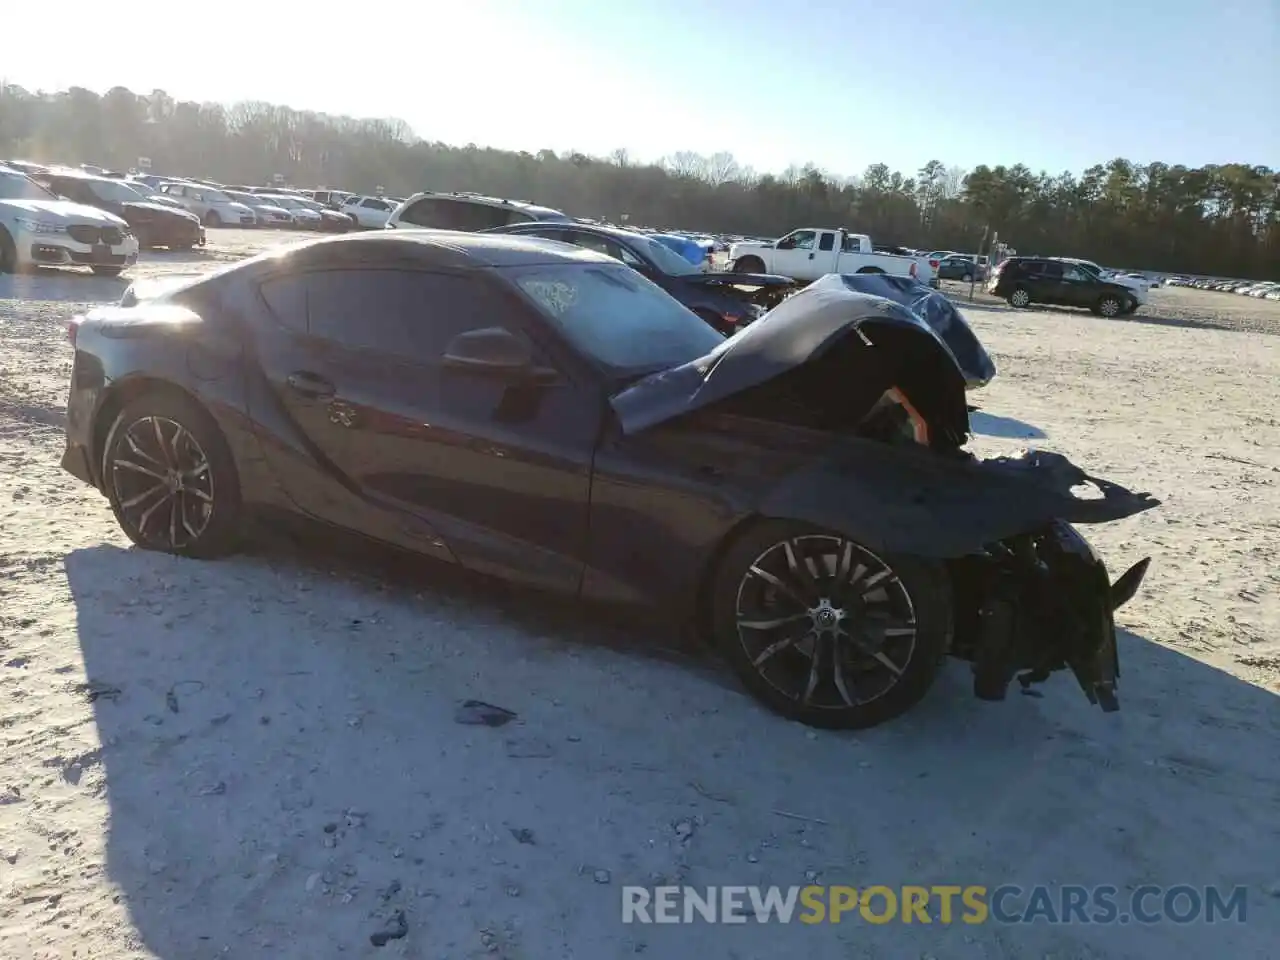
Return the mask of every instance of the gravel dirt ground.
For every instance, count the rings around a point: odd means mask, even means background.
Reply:
[[[1145,589],[1121,612],[1122,712],[1104,716],[1060,675],[1037,697],[978,703],[956,664],[919,708],[895,723],[856,735],[813,732],[766,714],[718,670],[657,629],[617,623],[381,553],[273,533],[234,559],[204,564],[130,549],[101,497],[58,469],[70,353],[62,324],[84,306],[118,299],[128,277],[202,271],[291,237],[212,230],[209,249],[181,257],[153,254],[119,282],[58,270],[0,280],[0,957],[15,958],[411,957],[605,960],[644,954],[665,960],[1104,958],[1276,957],[1280,918],[1280,337],[1280,304],[1200,291],[1155,290],[1144,314],[1117,322],[1068,311],[1015,311],[983,299],[965,309],[1000,366],[996,380],[976,397],[975,448],[989,454],[1040,444],[1165,501],[1160,509],[1088,532],[1115,572],[1149,553],[1154,561]],[[1142,884],[1247,887],[1245,922],[1016,924],[896,923],[876,926],[852,914],[836,925],[622,925],[621,886],[662,884],[1114,885],[1122,899]],[[458,702],[472,697],[514,710],[518,718],[500,729],[456,723]],[[408,935],[377,948],[369,937],[403,917]]]

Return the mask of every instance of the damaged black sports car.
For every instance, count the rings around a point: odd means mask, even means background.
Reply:
[[[977,695],[998,700],[1015,677],[1027,685],[1069,667],[1091,700],[1114,709],[1118,668],[1112,612],[1137,591],[1147,560],[1111,583],[1101,560],[1070,524],[1112,521],[1154,507],[1158,501],[1091,477],[1054,454],[980,461],[962,449],[969,435],[964,375],[936,332],[905,306],[834,283],[813,285],[727,341],[639,273],[604,255],[499,235],[389,232],[315,241],[252,259],[136,304],[97,309],[68,326],[75,349],[63,466],[105,494],[123,530],[138,545],[198,558],[231,551],[248,512],[279,507],[471,569],[575,596],[651,606],[699,623],[755,695],[783,715],[817,726],[860,727],[893,718],[922,698],[948,654],[972,662]],[[1074,492],[1092,480],[1093,497]]]

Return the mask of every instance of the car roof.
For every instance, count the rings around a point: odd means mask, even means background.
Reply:
[[[568,216],[561,211],[525,201],[508,199],[467,192],[424,191],[407,198],[406,202],[427,198],[444,199],[490,206],[514,208],[538,217],[542,218],[569,220]]]
[[[396,251],[421,257],[440,267],[469,268],[505,267],[577,263],[618,264],[613,258],[593,251],[539,238],[527,238],[510,234],[486,234],[424,229],[398,229],[339,235],[307,241],[292,250],[297,251],[322,247],[350,247],[353,252],[362,248],[366,251],[384,249],[390,254]]]

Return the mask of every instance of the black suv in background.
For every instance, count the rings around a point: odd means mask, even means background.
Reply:
[[[1034,303],[1087,308],[1099,316],[1112,317],[1132,312],[1138,305],[1131,291],[1125,286],[1105,280],[1076,264],[1043,257],[1010,257],[996,266],[986,286],[989,293],[1007,300],[1011,306],[1022,308]]]

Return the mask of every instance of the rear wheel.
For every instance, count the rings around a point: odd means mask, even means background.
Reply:
[[[732,272],[739,273],[765,273],[765,266],[762,260],[754,256],[747,256],[737,260],[734,264]]]
[[[965,273],[962,277],[962,282],[967,283],[971,283],[973,280],[973,275],[970,273]]]
[[[1010,306],[1021,309],[1030,305],[1031,301],[1031,297],[1029,293],[1026,289],[1020,287],[1012,291],[1007,298]]]
[[[1119,297],[1111,295],[1104,295],[1095,306],[1094,312],[1104,317],[1112,318],[1122,313],[1124,305],[1121,301]]]
[[[124,268],[117,266],[92,266],[91,269],[94,274],[98,276],[111,277],[118,277]]]
[[[216,210],[211,210],[206,214],[204,222],[209,227],[220,227],[222,224],[222,220],[219,214]]]
[[[104,446],[101,476],[113,511],[123,531],[138,547],[205,559],[231,551],[241,524],[242,502],[235,462],[219,428],[208,413],[194,401],[178,393],[159,391],[140,396],[127,404],[114,421]]]
[[[711,621],[719,648],[750,692],[782,716],[819,728],[865,728],[888,720],[915,706],[933,683],[950,642],[952,616],[949,581],[942,567],[913,557],[878,556],[850,538],[787,521],[769,521],[756,525],[729,547],[716,573],[711,601]]]
[[[858,274],[884,274],[886,271],[874,266],[866,266],[857,271]]]

